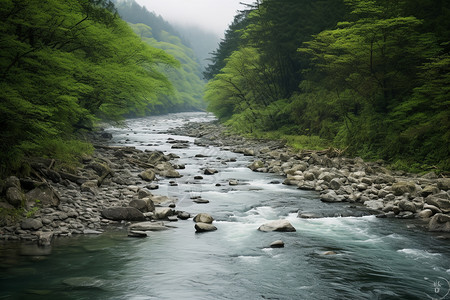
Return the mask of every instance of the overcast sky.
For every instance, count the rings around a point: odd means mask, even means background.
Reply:
[[[139,4],[144,6],[150,11],[162,16],[163,18],[171,23],[176,23],[182,25],[196,25],[208,31],[213,32],[222,37],[223,33],[227,29],[228,25],[232,22],[237,10],[243,9],[245,7],[239,2],[249,3],[253,3],[253,0],[136,0]]]

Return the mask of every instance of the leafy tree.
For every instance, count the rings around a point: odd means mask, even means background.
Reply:
[[[0,9],[0,39],[2,43],[0,50],[0,85],[3,92],[0,96],[1,147],[0,160],[2,173],[20,164],[21,158],[26,155],[54,155],[53,146],[62,141],[71,141],[82,130],[91,129],[95,120],[99,118],[114,120],[120,119],[124,113],[140,112],[151,103],[155,103],[159,93],[166,93],[171,89],[171,85],[158,69],[160,65],[176,65],[176,61],[161,50],[149,46],[143,43],[117,15],[110,1],[79,0],[61,1],[51,0],[47,1],[3,0]],[[78,150],[87,148],[81,145]]]

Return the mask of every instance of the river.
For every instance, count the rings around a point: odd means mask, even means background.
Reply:
[[[327,204],[320,201],[316,192],[302,190],[276,183],[284,181],[282,177],[273,174],[255,173],[246,167],[253,158],[212,147],[194,146],[194,138],[164,134],[167,130],[190,121],[210,121],[213,117],[204,113],[184,113],[128,120],[125,128],[107,128],[114,136],[112,144],[133,146],[143,150],[148,149],[174,153],[180,156],[179,162],[186,164],[186,169],[178,171],[184,176],[176,180],[177,186],[169,186],[169,179],[159,181],[160,189],[154,193],[179,198],[177,208],[191,213],[208,212],[214,217],[218,231],[196,234],[192,220],[174,222],[170,231],[152,232],[148,239],[127,238],[126,230],[119,226],[99,236],[82,236],[55,239],[49,256],[24,256],[27,245],[14,243],[2,244],[0,268],[0,299],[281,299],[449,299],[450,261],[449,242],[422,230],[410,220],[378,219],[373,216],[308,219],[297,218],[297,210],[347,210],[347,204]],[[256,229],[265,222],[285,217],[296,228],[296,232],[261,232]],[[168,138],[187,140],[191,146],[186,149],[174,149],[166,142]],[[199,196],[210,201],[207,205],[192,203],[191,196]],[[284,240],[285,248],[270,248],[268,244],[279,239]],[[203,175],[202,169],[207,166],[219,170],[216,175]],[[240,181],[239,186],[228,186],[230,178]],[[194,175],[202,175],[204,180],[194,180]],[[200,153],[208,157],[194,157]]]

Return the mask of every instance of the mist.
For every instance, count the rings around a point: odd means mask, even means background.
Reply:
[[[254,0],[136,0],[136,2],[159,15],[160,15],[166,20],[180,28],[180,26],[198,27],[205,31],[214,33],[217,37],[222,38],[225,30],[232,21],[237,11],[246,8],[240,2],[251,4]]]

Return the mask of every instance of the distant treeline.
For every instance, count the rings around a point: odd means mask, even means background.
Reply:
[[[398,167],[413,170],[433,169],[450,170],[450,56],[450,1],[419,0],[263,0],[249,6],[235,17],[205,73],[205,77],[210,79],[206,89],[206,98],[210,109],[223,121],[242,132],[256,134],[277,132],[281,136],[299,135],[320,138],[329,145],[347,149],[347,153],[374,159],[385,159]]]

